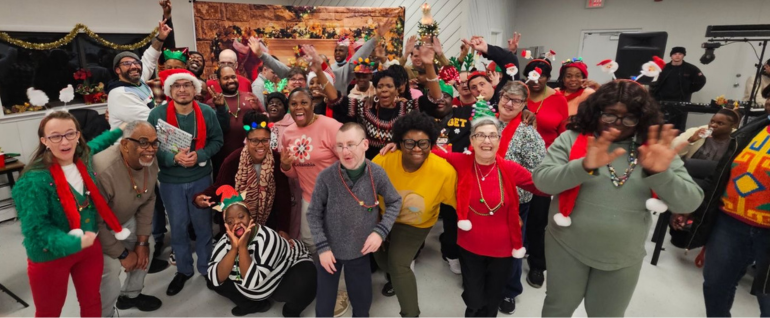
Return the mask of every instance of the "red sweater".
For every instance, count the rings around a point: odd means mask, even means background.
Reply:
[[[528,109],[536,114],[537,130],[543,139],[547,149],[551,145],[560,134],[565,131],[565,124],[568,117],[568,104],[565,97],[557,91],[556,93],[544,99],[541,107],[541,102],[534,102],[528,99]]]
[[[513,249],[518,249],[522,247],[522,235],[519,219],[517,186],[525,190],[540,195],[544,195],[535,186],[532,180],[531,173],[517,163],[503,160],[498,156],[497,163],[502,172],[505,197],[504,205],[493,215],[482,216],[470,211],[469,206],[481,213],[488,213],[488,208],[478,200],[481,199],[473,163],[475,159],[473,155],[468,155],[460,153],[448,153],[440,150],[432,152],[446,159],[458,172],[457,205],[458,220],[466,219],[471,221],[473,228],[469,231],[458,230],[458,245],[474,254],[492,257],[511,257]],[[499,184],[497,174],[493,172],[481,183],[485,201],[493,208],[500,200]],[[491,171],[491,166],[479,166],[484,173]]]

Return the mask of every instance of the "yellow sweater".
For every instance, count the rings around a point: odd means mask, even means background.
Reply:
[[[371,161],[383,168],[387,174],[391,182],[402,198],[402,208],[395,222],[421,228],[430,228],[437,222],[441,203],[456,207],[456,195],[457,174],[453,167],[445,160],[431,153],[418,170],[411,173],[405,171],[402,164],[402,151],[395,151],[384,156],[378,155]],[[382,212],[384,210],[384,200],[380,199]]]

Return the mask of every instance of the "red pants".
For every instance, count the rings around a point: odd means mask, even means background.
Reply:
[[[72,255],[51,261],[36,263],[28,260],[28,274],[37,317],[59,317],[67,295],[69,277],[71,274],[80,306],[80,317],[101,317],[101,307],[100,284],[103,271],[103,254],[101,244],[97,238],[92,246]]]

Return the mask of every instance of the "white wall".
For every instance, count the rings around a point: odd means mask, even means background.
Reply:
[[[693,96],[693,102],[707,102],[719,95],[724,94],[729,98],[741,98],[746,80],[755,70],[753,64],[757,62],[753,51],[748,44],[735,44],[715,50],[716,60],[708,65],[703,65],[698,61],[704,51],[699,47],[706,39],[704,35],[707,25],[754,24],[770,24],[770,0],[664,0],[660,3],[649,0],[606,0],[605,8],[595,9],[585,9],[585,0],[518,0],[515,10],[515,30],[522,33],[521,47],[542,46],[557,52],[557,61],[575,56],[579,53],[580,37],[582,30],[640,28],[644,31],[668,31],[668,40],[666,56],[673,46],[685,46],[688,52],[685,60],[699,67],[707,77],[707,83],[703,90]],[[598,72],[598,68],[594,66],[597,61],[586,61],[589,65],[589,72]],[[607,58],[614,58],[616,52],[608,52]],[[735,82],[740,82],[740,87],[732,88]],[[737,80],[735,74],[742,74]],[[770,57],[770,51],[764,58]],[[558,76],[555,70],[552,76]]]

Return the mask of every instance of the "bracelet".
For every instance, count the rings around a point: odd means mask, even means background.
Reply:
[[[136,245],[139,246],[148,246],[150,245],[149,242],[137,242]]]
[[[329,83],[328,80],[321,88],[321,89],[323,92]]]
[[[438,82],[439,80],[439,78],[437,77],[432,79],[428,79],[426,78],[427,83],[428,82]]]
[[[438,104],[442,99],[441,98],[437,99],[432,98],[430,94],[431,93],[429,93],[425,95],[430,102],[434,104]]]
[[[154,38],[160,42],[165,42],[165,39],[162,40],[157,36]]]

